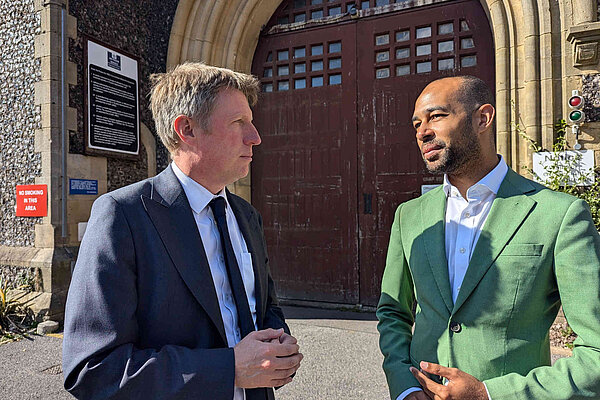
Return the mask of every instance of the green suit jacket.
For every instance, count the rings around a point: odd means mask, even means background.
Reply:
[[[384,357],[383,366],[393,400],[407,388],[420,385],[408,369],[423,360],[460,369],[485,382],[492,400],[511,399],[561,399],[600,398],[600,240],[586,203],[571,196],[552,191],[509,170],[494,201],[475,248],[457,299],[453,305],[445,251],[444,224],[446,196],[441,186],[398,207],[392,229],[377,315],[379,319],[380,347]],[[559,360],[550,367],[549,330],[561,305],[568,322],[578,335],[572,357]],[[460,323],[461,330],[455,333],[449,329],[451,322]],[[416,298],[418,304],[414,319],[412,309]]]

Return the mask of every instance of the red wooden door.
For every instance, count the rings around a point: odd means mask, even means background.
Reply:
[[[357,2],[309,0],[286,0],[280,6],[261,35],[251,70],[262,79],[263,93],[254,111],[255,123],[264,141],[257,148],[252,170],[252,201],[262,214],[273,274],[282,298],[373,305],[378,300],[391,224],[397,205],[421,194],[421,186],[441,182],[441,177],[426,173],[415,140],[411,120],[415,99],[427,83],[442,76],[463,74],[476,75],[493,85],[494,62],[492,37],[487,18],[478,0],[451,1],[425,7],[401,9],[402,5],[380,0]],[[353,3],[364,10],[350,13]]]
[[[269,36],[263,39],[255,54],[253,72],[263,77],[263,95],[254,111],[255,121],[264,142],[254,150],[256,155],[252,168],[252,202],[263,215],[265,232],[272,268],[272,273],[282,297],[295,299],[350,303],[358,303],[358,251],[356,201],[357,170],[356,165],[356,41],[354,24],[342,24],[323,29],[316,29]]]
[[[394,212],[398,204],[421,195],[421,185],[441,183],[443,176],[427,174],[415,140],[415,134],[411,121],[415,101],[424,87],[434,79],[455,75],[474,75],[483,79],[494,88],[494,62],[492,37],[487,18],[478,1],[458,1],[436,6],[412,9],[401,13],[362,19],[357,27],[358,107],[359,166],[359,211],[369,207],[364,201],[371,201],[371,213],[359,213],[360,255],[360,300],[362,304],[376,305],[380,294],[380,285]]]

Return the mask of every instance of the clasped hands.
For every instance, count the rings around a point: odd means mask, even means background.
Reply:
[[[234,347],[235,367],[235,386],[243,388],[272,387],[280,387],[292,381],[292,376],[299,367],[303,356],[299,351],[297,340],[282,329],[269,329],[252,332],[245,337]]]
[[[405,400],[487,400],[488,397],[485,385],[474,377],[458,369],[445,367],[434,363],[420,362],[421,371],[411,366],[409,369],[422,386],[423,391],[414,392],[407,396]],[[445,378],[449,381],[447,385],[440,384],[430,379],[429,374],[438,375]]]

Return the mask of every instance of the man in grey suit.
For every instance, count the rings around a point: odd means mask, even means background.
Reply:
[[[151,104],[158,134],[174,160],[160,175],[101,196],[94,204],[86,233],[82,241],[67,300],[63,348],[64,385],[74,396],[84,399],[160,399],[253,400],[274,399],[272,388],[290,383],[302,359],[296,339],[291,336],[278,303],[269,269],[261,217],[250,204],[226,190],[225,186],[248,174],[253,147],[262,141],[252,122],[250,105],[256,102],[259,85],[255,77],[199,63],[186,63],[167,73],[153,76]]]

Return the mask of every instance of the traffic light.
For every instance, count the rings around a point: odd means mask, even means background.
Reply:
[[[585,119],[585,114],[582,110],[585,102],[583,97],[578,94],[580,93],[576,90],[573,90],[572,95],[568,100],[568,104],[571,109],[568,115],[568,121],[574,124],[578,125],[583,123]]]

